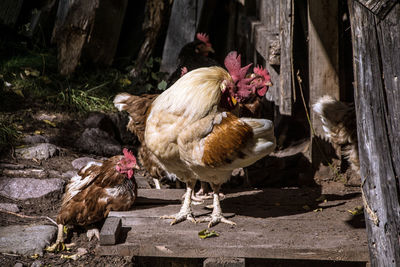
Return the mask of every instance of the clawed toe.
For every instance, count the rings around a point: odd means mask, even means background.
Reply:
[[[48,246],[45,250],[49,252],[58,252],[70,249],[72,247],[76,244],[72,243],[68,244],[63,243],[65,242],[59,241],[50,246]]]
[[[198,223],[197,222],[194,217],[192,213],[177,213],[179,214],[171,215],[166,215],[159,217],[162,219],[173,219],[173,221],[169,224],[172,225],[173,225],[181,222],[186,220],[190,221],[194,223]]]
[[[221,215],[217,215],[213,214],[210,216],[202,219],[198,222],[209,222],[208,227],[209,228],[210,228],[216,225],[221,222],[224,223],[231,225],[236,225],[236,223],[232,221],[227,219],[223,216]]]
[[[100,241],[100,234],[98,229],[96,228],[92,229],[91,229],[87,231],[87,236],[89,241],[90,241],[94,238],[92,237],[96,237],[98,241],[99,239]]]

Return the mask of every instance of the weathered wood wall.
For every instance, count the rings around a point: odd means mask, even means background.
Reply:
[[[271,79],[274,85],[269,90],[266,96],[268,100],[273,101],[279,108],[280,113],[286,115],[292,115],[293,93],[294,88],[293,83],[293,71],[292,52],[293,38],[294,4],[292,0],[275,0],[271,1],[265,0],[260,0],[257,9],[258,13],[256,18],[249,18],[249,22],[251,34],[250,42],[252,43],[256,50],[265,60],[265,66],[271,74]],[[255,55],[252,59],[253,62],[258,63]]]
[[[400,4],[387,1],[391,6],[385,15],[379,17],[355,0],[349,0],[348,4],[350,12],[352,30],[355,79],[355,97],[362,182],[362,189],[366,200],[364,204],[371,262],[371,266],[400,266],[400,188],[399,184],[400,166],[400,79]]]
[[[170,73],[174,72],[177,66],[177,60],[180,49],[186,44],[194,40],[202,9],[204,0],[175,0],[173,4],[166,38],[161,65],[161,71],[169,72]]]

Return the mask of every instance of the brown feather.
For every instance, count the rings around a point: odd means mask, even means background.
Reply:
[[[126,104],[124,110],[126,110],[132,119],[127,126],[128,130],[135,134],[138,138],[141,143],[144,141],[144,135],[146,119],[149,112],[149,108],[154,100],[160,94],[143,94],[145,95],[138,96],[132,95],[123,102],[122,103]]]
[[[253,136],[253,132],[251,127],[241,121],[231,113],[227,113],[227,117],[223,118],[220,124],[215,124],[212,131],[205,139],[204,151],[202,159],[203,163],[207,166],[216,167],[232,162],[235,157],[240,156],[238,151],[246,145],[247,141],[251,140]]]
[[[70,198],[71,183],[67,186],[62,205],[59,213],[57,217],[57,223],[65,225],[88,225],[100,221],[106,217],[111,210],[121,211],[128,210],[133,203],[137,195],[137,187],[135,179],[127,179],[126,175],[116,171],[115,166],[123,156],[115,156],[104,161],[102,166],[93,165],[88,168],[83,168],[79,173],[81,180],[89,175],[93,175],[94,179],[80,190],[80,192]],[[106,189],[116,190],[121,189],[115,196],[111,196]]]

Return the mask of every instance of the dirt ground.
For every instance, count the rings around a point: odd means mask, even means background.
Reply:
[[[14,157],[13,151],[9,151],[0,158],[0,162],[7,163],[21,164],[28,168],[40,168],[47,171],[54,170],[62,173],[73,170],[71,163],[74,159],[86,156],[99,158],[99,156],[85,154],[80,152],[71,145],[83,130],[83,121],[85,117],[75,117],[69,114],[57,113],[56,123],[57,127],[35,120],[35,115],[45,112],[50,113],[39,108],[27,110],[21,110],[11,115],[15,118],[19,118],[20,129],[23,135],[32,134],[39,131],[47,137],[51,137],[52,143],[62,148],[62,151],[55,157],[43,161],[19,160]],[[25,266],[30,266],[34,261],[39,261],[45,266],[135,266],[134,259],[130,258],[115,256],[99,256],[95,254],[95,248],[98,243],[97,240],[88,241],[86,236],[85,229],[75,228],[69,241],[77,245],[70,251],[56,254],[52,253],[44,252],[43,257],[34,258],[8,254],[1,255],[0,260],[0,266],[13,266],[17,263],[21,263]],[[20,224],[53,224],[48,220],[39,216],[47,216],[55,220],[61,202],[62,192],[53,192],[43,197],[35,199],[30,199],[23,201],[0,197],[0,203],[16,203],[20,209],[19,216],[2,212],[0,216],[0,226],[4,226]],[[334,182],[325,175],[317,176],[317,186],[322,188],[321,191],[328,192],[336,192],[344,190],[346,186],[342,182],[338,181]],[[77,260],[65,259],[61,258],[61,255],[70,255],[75,254],[78,248],[83,248],[87,249],[88,253]],[[153,183],[146,172],[142,171],[140,174],[148,178],[149,183]],[[346,180],[356,179],[353,174],[349,173]],[[240,186],[240,183],[232,183],[231,187]],[[63,178],[67,183],[70,178]]]

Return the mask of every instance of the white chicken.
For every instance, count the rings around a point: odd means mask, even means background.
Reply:
[[[256,77],[246,78],[246,73],[250,65],[240,68],[240,58],[236,52],[232,52],[225,58],[225,65],[230,72],[220,67],[214,67],[200,68],[189,72],[180,78],[177,82],[155,99],[151,106],[146,120],[145,139],[148,148],[164,166],[168,172],[176,174],[178,179],[186,183],[187,190],[183,204],[179,212],[174,215],[162,216],[173,219],[172,224],[187,220],[196,222],[191,209],[191,196],[197,179],[209,183],[213,190],[213,211],[211,216],[199,221],[209,221],[208,228],[221,222],[233,225],[236,223],[223,217],[219,199],[219,192],[221,185],[229,179],[233,169],[248,166],[272,152],[275,147],[275,140],[272,121],[264,119],[239,118],[228,111],[235,107],[237,103],[255,95],[260,90],[264,90],[265,84],[264,77]]]

